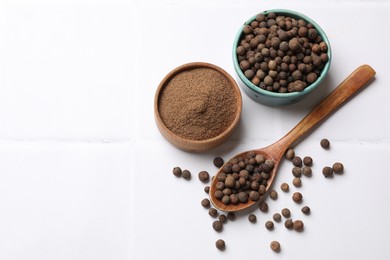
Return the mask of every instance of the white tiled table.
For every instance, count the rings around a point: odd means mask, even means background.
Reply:
[[[389,259],[390,179],[387,162],[390,155],[389,87],[387,26],[390,22],[390,1],[288,1],[259,3],[254,0],[150,1],[37,1],[33,3],[19,0],[0,4],[0,259],[210,259],[246,259]],[[324,83],[303,102],[283,108],[269,108],[256,103],[243,94],[244,107],[240,125],[228,142],[206,153],[192,154],[177,149],[164,140],[155,126],[153,115],[153,98],[158,83],[172,69],[186,62],[201,61],[214,63],[234,75],[231,59],[232,41],[240,25],[256,12],[273,8],[288,8],[304,13],[318,22],[330,37],[333,54],[332,67]],[[288,194],[279,192],[279,200],[270,203],[270,212],[264,215],[257,211],[258,223],[250,224],[244,215],[225,226],[221,235],[211,229],[212,220],[199,203],[204,196],[203,185],[195,177],[200,170],[216,171],[210,160],[217,155],[228,158],[241,151],[268,145],[285,134],[325,96],[359,65],[369,63],[378,73],[372,83],[297,145],[296,150],[299,155],[310,155],[314,158],[313,177],[303,179],[304,202],[312,208],[311,216],[303,216]],[[302,234],[288,231],[279,223],[271,233],[264,228],[263,223],[283,207],[290,207],[294,218],[302,218],[307,226]],[[338,161],[345,163],[345,174],[328,180],[321,175],[322,166]],[[171,171],[175,165],[190,169],[194,177],[190,183],[173,177]],[[275,188],[282,182],[291,182],[290,163],[282,163]],[[268,248],[270,240],[280,240],[283,250],[277,255]],[[333,148],[327,152],[319,147],[319,140],[324,137],[330,139]],[[223,238],[228,246],[225,252],[216,251],[214,243],[217,238]]]

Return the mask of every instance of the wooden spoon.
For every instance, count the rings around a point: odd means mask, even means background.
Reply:
[[[366,85],[375,74],[375,71],[368,65],[362,65],[353,72],[335,89],[288,133],[278,141],[264,148],[253,150],[256,154],[262,154],[267,158],[274,160],[274,167],[271,172],[266,189],[268,192],[274,180],[280,163],[287,149],[297,140],[305,134],[332,112],[335,110],[345,102],[355,93],[360,89]],[[230,204],[226,205],[216,198],[214,194],[218,180],[218,175],[222,173],[222,166],[215,176],[210,187],[210,197],[211,201],[216,208],[222,211],[231,212],[239,211],[253,206],[256,202],[250,200],[246,203],[240,203],[236,205]],[[242,157],[246,157],[250,151],[246,151],[235,156],[234,158]]]

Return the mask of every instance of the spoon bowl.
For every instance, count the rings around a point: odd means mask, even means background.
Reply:
[[[210,199],[215,208],[227,212],[237,212],[254,206],[256,202],[264,198],[267,194],[274,181],[281,161],[286,151],[292,144],[311,130],[315,126],[343,104],[351,97],[368,83],[375,76],[375,71],[368,65],[362,65],[354,71],[336,88],[294,127],[294,128],[278,141],[264,148],[243,152],[235,156],[234,158],[246,158],[250,152],[254,152],[256,154],[261,154],[267,159],[272,159],[274,164],[266,185],[266,193],[262,194],[259,200],[254,201],[249,199],[246,203],[230,204],[226,204],[214,196],[217,189],[218,178],[223,172],[222,170],[224,166],[222,166],[215,176],[210,187]],[[225,165],[232,160],[229,160]]]

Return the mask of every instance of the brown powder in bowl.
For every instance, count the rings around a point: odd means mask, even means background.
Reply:
[[[222,73],[210,68],[194,68],[180,72],[169,80],[159,97],[158,108],[162,121],[170,131],[183,138],[193,140],[206,140],[217,136],[227,130],[234,120],[238,109],[238,102],[234,87]]]

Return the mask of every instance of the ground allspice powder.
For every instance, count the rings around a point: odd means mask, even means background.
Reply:
[[[193,140],[203,140],[213,138],[224,132],[234,121],[238,107],[238,102],[234,87],[223,74],[211,68],[193,68],[179,73],[171,78],[164,88],[159,98],[158,108],[162,120],[168,129],[177,135],[183,138]]]

